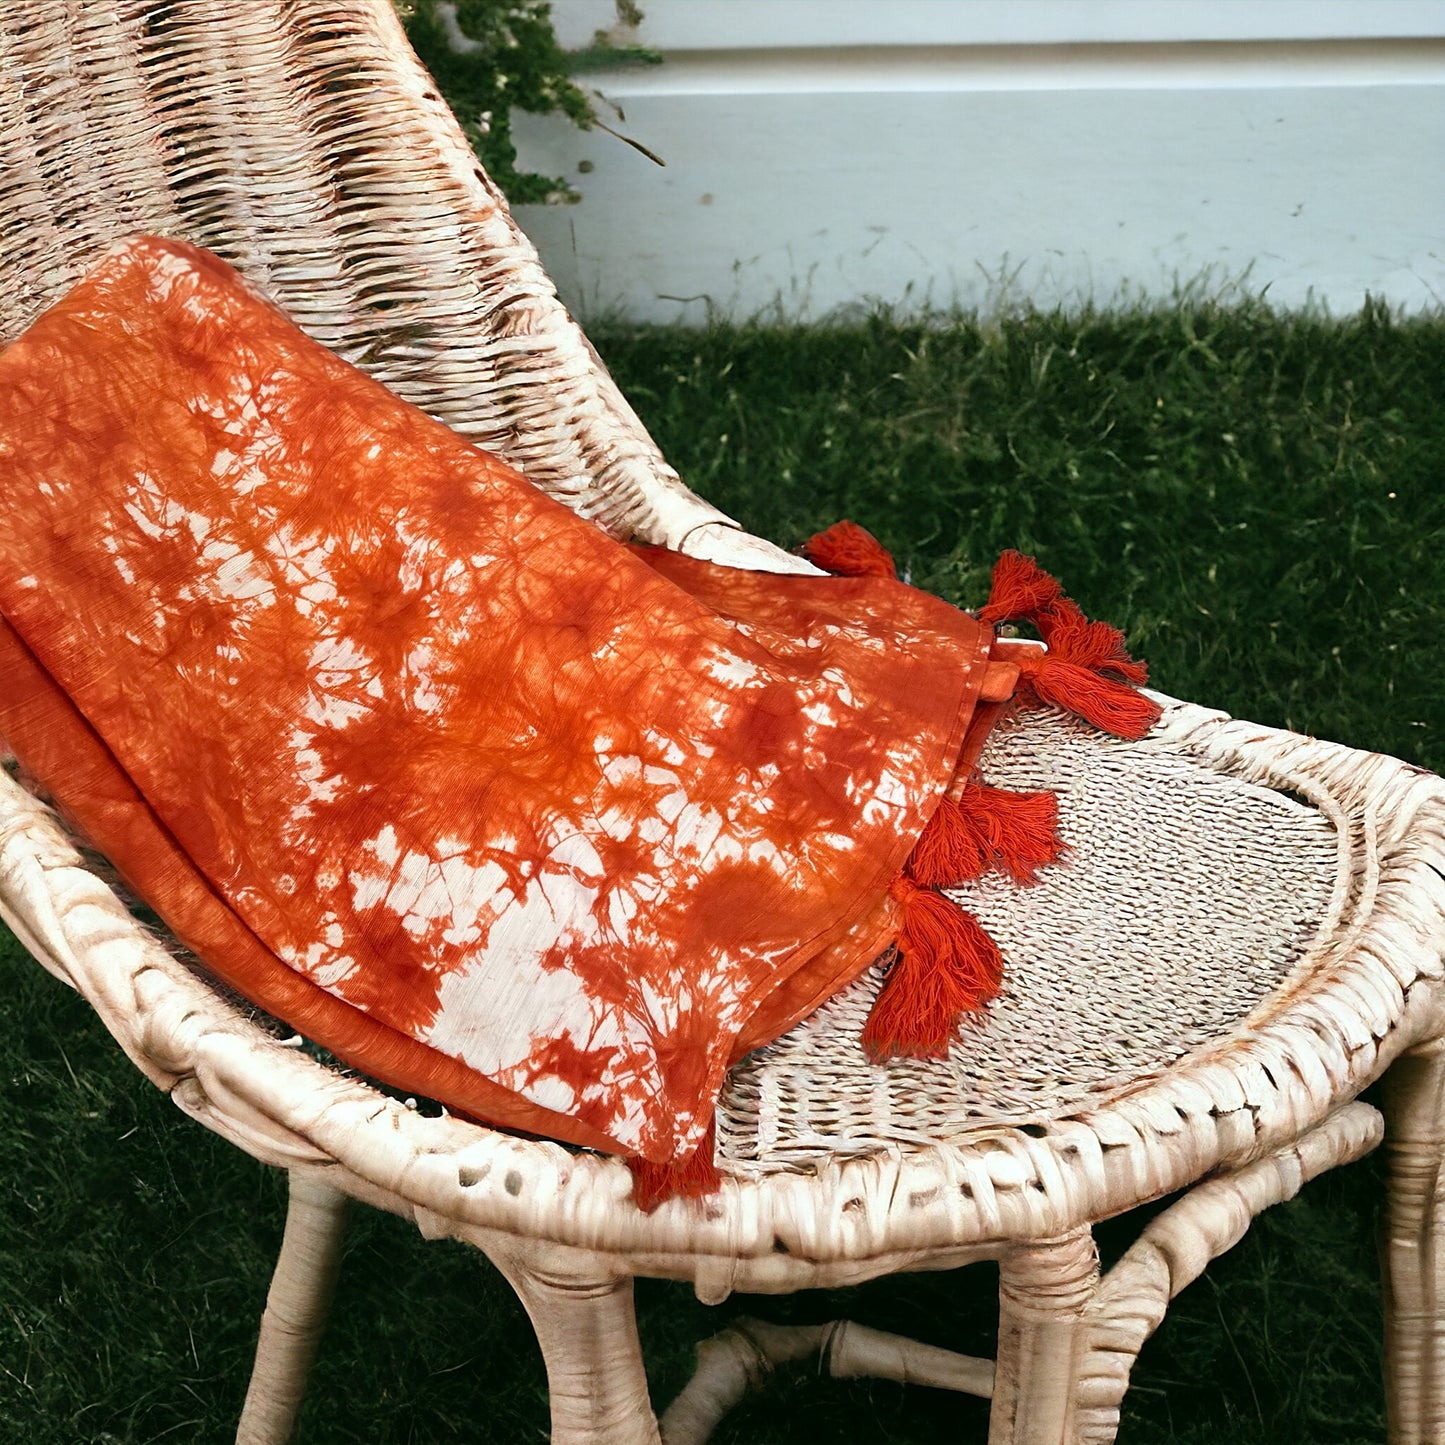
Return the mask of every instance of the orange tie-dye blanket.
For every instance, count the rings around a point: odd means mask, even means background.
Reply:
[[[231,986],[368,1074],[492,1122],[673,1165],[704,1139],[724,1071],[740,1050],[774,1036],[865,967],[900,930],[899,871],[951,782],[988,668],[990,626],[885,576],[811,578],[753,574],[620,545],[306,337],[213,257],[175,241],[145,239],[122,246],[0,358],[0,736],[184,943]]]

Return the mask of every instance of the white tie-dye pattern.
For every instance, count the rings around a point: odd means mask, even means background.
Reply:
[[[759,680],[761,674],[759,668],[729,652],[723,652],[705,660],[703,665],[707,674],[715,680],[731,687],[742,688]]]
[[[568,873],[551,872],[529,882],[523,897],[513,898],[491,925],[485,952],[466,967],[449,972],[440,985],[436,1017],[425,1037],[433,1046],[456,1055],[481,1072],[494,1077],[522,1068],[531,1056],[536,1038],[587,1037],[598,1024],[595,1005],[582,980],[566,968],[545,966],[561,939],[587,923],[599,891]],[[521,1017],[531,1020],[529,1030],[516,1027]]]

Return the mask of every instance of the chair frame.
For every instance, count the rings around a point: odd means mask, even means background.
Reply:
[[[700,1442],[759,1370],[816,1349],[833,1374],[873,1373],[992,1395],[990,1444],[1112,1440],[1133,1359],[1176,1293],[1241,1237],[1256,1213],[1387,1139],[1389,1197],[1384,1248],[1391,1439],[1399,1445],[1445,1438],[1445,1243],[1441,1160],[1445,1142],[1445,784],[1403,764],[1171,703],[1157,736],[1235,774],[1304,794],[1330,813],[1357,860],[1356,883],[1330,964],[1290,978],[1232,1035],[1103,1105],[1055,1120],[1042,1135],[1007,1129],[822,1165],[813,1172],[732,1173],[716,1197],[639,1212],[622,1162],[418,1112],[320,1064],[220,998],[89,872],[47,807],[0,776],[0,916],[41,964],[82,993],[139,1069],[199,1123],[291,1177],[291,1205],[237,1440],[276,1445],[289,1437],[334,1280],[347,1200],[359,1200],[480,1248],[515,1288],[536,1328],[548,1369],[554,1442],[567,1445]],[[807,570],[692,495],[663,460],[571,319],[413,54],[386,0],[177,0],[159,10],[148,0],[23,0],[0,20],[0,337],[14,335],[118,237],[143,230],[180,235],[221,253],[314,335],[607,529],[739,566]],[[799,1330],[744,1324],[705,1346],[693,1381],[659,1423],[649,1403],[631,1303],[635,1276],[687,1279],[703,1300],[851,1284],[898,1271],[948,1269],[987,1258],[1000,1264],[998,1361],[979,1361],[851,1325]],[[1104,1276],[1091,1232],[1100,1220],[1185,1189]],[[1384,1116],[1356,1096],[1385,1075]]]

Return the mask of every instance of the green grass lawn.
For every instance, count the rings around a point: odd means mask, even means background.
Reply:
[[[1048,316],[920,328],[877,319],[852,327],[603,334],[598,348],[684,478],[747,525],[790,546],[842,515],[873,529],[918,583],[959,601],[981,601],[991,560],[1006,545],[1034,552],[1091,614],[1123,624],[1163,691],[1445,769],[1445,406],[1445,320],[1398,322],[1376,309],[1342,322],[1276,316],[1251,301],[1222,307],[1190,300],[1155,314]],[[186,1120],[130,1068],[83,1005],[2,939],[0,1111],[0,1445],[226,1441],[233,1433],[283,1211],[282,1181]],[[1315,1182],[1298,1201],[1265,1215],[1243,1244],[1183,1295],[1139,1362],[1120,1437],[1125,1445],[1269,1445],[1383,1440],[1379,1291],[1372,1247],[1379,1172],[1373,1160]],[[546,1384],[524,1315],[487,1264],[461,1247],[425,1243],[395,1219],[359,1216],[298,1438],[313,1445],[545,1440]],[[639,1316],[659,1404],[686,1378],[693,1343],[740,1311],[796,1321],[851,1316],[977,1353],[991,1349],[994,1278],[982,1267],[956,1274],[887,1281],[844,1295],[738,1300],[710,1311],[675,1284],[639,1284]],[[972,1399],[867,1382],[832,1383],[805,1371],[780,1379],[718,1432],[720,1443],[984,1440],[987,1410]],[[1117,1221],[1100,1232],[1106,1256],[1127,1245],[1138,1221]]]

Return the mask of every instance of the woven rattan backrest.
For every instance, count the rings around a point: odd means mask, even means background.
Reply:
[[[735,546],[740,534],[678,481],[555,296],[552,285],[411,49],[386,0],[5,0],[0,7],[0,339],[10,339],[65,290],[116,238],[144,231],[183,237],[224,256],[314,337],[456,430],[511,461],[534,482],[612,531],[710,556]]]

